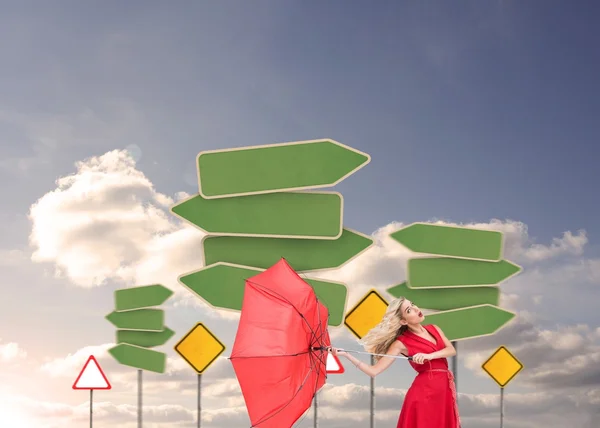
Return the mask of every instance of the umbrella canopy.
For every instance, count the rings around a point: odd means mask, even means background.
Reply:
[[[328,310],[317,298],[312,287],[291,268],[284,258],[266,270],[246,280],[245,289],[239,324],[230,358],[242,391],[252,426],[262,428],[290,428],[310,406],[316,392],[325,384],[326,372],[327,347],[331,346],[328,331]]]

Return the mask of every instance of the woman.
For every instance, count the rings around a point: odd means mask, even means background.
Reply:
[[[403,355],[412,357],[411,365],[418,373],[406,394],[396,428],[459,428],[460,424],[453,375],[448,369],[447,357],[456,355],[455,349],[439,327],[432,325],[421,326],[424,316],[417,306],[405,298],[398,298],[391,302],[381,322],[368,333],[361,341],[367,352],[395,356]],[[356,367],[369,376],[374,377],[386,370],[397,359],[378,356],[374,357],[376,363],[372,365],[366,364],[346,352],[332,348],[333,354],[343,356],[352,362]]]

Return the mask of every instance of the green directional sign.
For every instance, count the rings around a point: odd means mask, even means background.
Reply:
[[[206,199],[199,195],[194,196],[172,207],[171,211],[176,215],[193,224],[208,234],[265,237],[326,239],[336,239],[342,234],[343,200],[342,195],[336,192],[283,192],[277,193],[214,199]]]
[[[178,277],[179,282],[213,306],[219,308],[240,311],[242,306],[246,279],[254,276],[263,269],[226,263],[215,263],[199,270]],[[342,324],[347,298],[347,289],[345,284],[308,278],[302,278],[311,285],[320,301],[328,308],[330,316],[328,325],[337,326]]]
[[[162,331],[164,328],[164,311],[157,309],[140,309],[138,310],[134,310],[122,312],[118,312],[114,311],[105,317],[109,321],[119,329],[152,331]]]
[[[416,258],[408,260],[407,271],[407,285],[411,288],[433,288],[456,287],[487,286],[498,284],[517,274],[521,271],[521,267],[505,260],[496,262],[440,257]]]
[[[480,305],[476,306],[440,312],[427,315],[424,324],[434,324],[440,327],[446,336],[451,341],[455,341],[475,338],[494,334],[501,328],[514,318],[516,314],[492,305]]]
[[[165,369],[166,354],[145,348],[160,346],[164,344],[173,336],[174,332],[164,325],[164,310],[150,307],[160,305],[166,301],[173,293],[170,289],[160,284],[141,286],[115,290],[115,311],[109,314],[105,318],[118,328],[116,335],[117,345],[108,351],[119,363],[140,369],[162,373]]]
[[[369,155],[330,139],[316,140],[219,150],[206,151],[198,154],[197,161],[200,195],[207,199],[256,194],[271,193],[283,191],[332,187],[370,162]]]
[[[144,347],[154,347],[163,345],[174,335],[174,331],[166,327],[164,330],[159,332],[126,330],[117,330],[116,337],[116,343],[124,343]]]
[[[373,240],[367,236],[355,231],[344,228],[342,235],[336,240],[320,240],[269,238],[259,238],[228,236],[208,236],[203,239],[203,247],[204,265],[209,265],[219,262],[223,262],[266,269],[284,257],[296,271],[308,271],[337,268],[348,262],[373,245]]]
[[[119,363],[139,369],[160,373],[164,373],[166,366],[166,354],[134,345],[124,343],[120,343],[108,351]]]
[[[402,296],[414,302],[421,308],[441,311],[484,304],[499,305],[500,291],[498,287],[474,287],[444,288],[440,289],[434,288],[419,289],[409,288],[405,282],[387,289],[388,293],[397,298]]]
[[[413,252],[451,257],[492,261],[498,261],[502,258],[503,244],[503,236],[501,232],[461,227],[438,225],[423,223],[414,223],[389,235]]]
[[[173,293],[170,289],[159,284],[143,286],[121,289],[115,291],[115,307],[116,311],[125,311],[135,309],[145,308],[154,306],[158,306],[165,302]]]

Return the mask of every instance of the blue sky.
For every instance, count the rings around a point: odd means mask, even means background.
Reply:
[[[370,154],[372,163],[334,188],[344,195],[345,226],[370,234],[394,222],[407,223],[437,219],[460,223],[488,223],[496,218],[515,241],[513,253],[530,274],[509,283],[502,291],[519,296],[513,308],[537,315],[534,325],[555,333],[585,323],[593,332],[600,324],[593,306],[600,283],[600,257],[597,186],[600,181],[597,114],[600,108],[598,3],[580,0],[576,7],[560,1],[440,1],[370,2],[258,1],[80,3],[74,1],[5,3],[0,21],[0,187],[4,200],[1,227],[5,286],[0,304],[0,322],[18,327],[0,330],[2,341],[19,344],[38,360],[63,358],[83,347],[108,343],[115,335],[103,318],[121,278],[110,263],[87,265],[69,255],[83,249],[81,242],[72,245],[59,219],[67,214],[66,199],[39,212],[47,221],[27,217],[33,204],[57,188],[57,178],[80,173],[74,163],[128,147],[153,190],[137,182],[143,198],[155,192],[175,199],[177,192],[197,193],[195,161],[198,151],[329,137]],[[125,228],[117,230],[125,243],[89,239],[89,255],[114,248],[148,248]],[[179,337],[206,309],[189,308],[173,312]],[[47,255],[43,263],[31,261],[30,235],[35,225],[46,231],[40,242]],[[359,276],[359,261],[344,274],[359,287],[375,279]],[[109,278],[106,285],[94,288],[82,286],[86,273]],[[495,390],[473,378],[464,384],[470,394]],[[543,258],[532,256],[536,242],[548,249]],[[339,382],[369,382],[355,374]],[[230,335],[234,324],[223,321],[222,332]],[[74,405],[85,399],[75,395],[63,399]],[[148,259],[127,254],[133,265]],[[149,278],[138,265],[134,278]],[[388,271],[381,277],[394,282],[396,276]],[[543,304],[533,305],[534,296],[543,296]],[[566,300],[576,309],[560,310]],[[116,163],[120,171],[129,170],[125,162]],[[179,264],[167,278],[181,273]],[[184,266],[198,269],[191,258]],[[87,325],[85,334],[74,325]],[[63,276],[53,277],[57,265]],[[25,321],[24,305],[31,308]],[[575,238],[562,237],[569,230]]]

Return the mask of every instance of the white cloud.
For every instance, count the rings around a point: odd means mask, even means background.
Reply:
[[[5,363],[13,362],[27,358],[27,352],[19,346],[19,344],[15,342],[2,343],[2,341],[0,338],[0,362]]]
[[[526,264],[544,261],[565,256],[578,256],[583,254],[585,246],[588,242],[587,233],[583,230],[579,230],[575,235],[570,231],[564,232],[561,238],[553,238],[550,245],[539,244],[529,235],[528,228],[524,223],[510,220],[504,221],[494,219],[488,223],[475,223],[461,224],[464,226],[485,230],[494,230],[502,232],[505,238],[504,246],[505,254],[505,258],[520,263]],[[440,224],[447,224],[462,225],[454,223],[436,222]]]
[[[102,344],[104,345],[89,346],[79,349],[76,352],[65,357],[52,359],[46,362],[41,366],[40,370],[46,373],[52,377],[58,377],[63,376],[72,377],[74,381],[76,374],[80,372],[88,358],[92,355],[99,361],[108,357],[112,358],[108,353],[108,349],[115,345],[113,344]]]
[[[131,270],[145,254],[145,248],[163,235],[173,231],[174,227],[163,210],[173,201],[154,190],[149,180],[140,172],[136,170],[134,162],[125,152],[113,151],[99,157],[95,157],[77,164],[77,173],[57,180],[57,189],[44,195],[31,208],[29,216],[33,224],[30,242],[35,248],[32,259],[37,262],[54,262],[58,270],[63,271],[76,284],[87,287],[99,285],[110,279],[133,280]]]
[[[55,265],[56,275],[66,277],[73,283],[82,287],[96,287],[114,281],[125,286],[161,283],[175,292],[175,297],[168,304],[208,307],[205,303],[177,282],[177,276],[201,268],[201,240],[204,234],[196,228],[185,223],[169,213],[169,208],[176,203],[174,199],[157,191],[147,177],[135,168],[135,162],[128,151],[114,151],[76,163],[77,171],[72,175],[58,179],[56,189],[44,195],[31,207],[29,215],[32,225],[30,244],[34,249],[32,260],[36,262],[49,262]],[[208,311],[210,316],[237,320],[239,315],[230,311]],[[186,197],[186,193],[178,192],[177,199]]]
[[[73,405],[52,401],[41,401],[18,395],[5,393],[0,395],[0,422],[5,422],[1,426],[20,427],[29,427],[60,428],[85,424],[89,419],[89,402],[85,401],[78,405]],[[189,426],[195,419],[195,412],[180,405],[150,405],[144,404],[144,426],[165,428],[171,426]],[[136,405],[124,404],[119,405],[108,401],[95,399],[94,404],[94,425],[135,427],[137,419],[137,409]],[[20,426],[16,423],[26,424]]]

